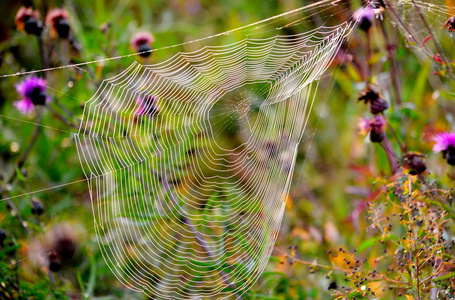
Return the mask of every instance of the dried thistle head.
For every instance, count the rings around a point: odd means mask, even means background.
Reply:
[[[376,115],[377,114],[381,113],[390,107],[388,103],[382,96],[377,85],[369,83],[365,89],[361,92],[359,96],[358,101],[363,101],[366,103],[364,104],[369,104],[369,108],[371,113]]]
[[[442,27],[443,28],[447,28],[449,32],[454,32],[455,30],[455,16],[451,16],[453,17],[448,18]]]
[[[385,137],[385,128],[387,123],[384,117],[380,115],[376,115],[375,117],[370,120],[362,118],[359,120],[358,125],[360,132],[364,134],[369,133],[370,141],[375,143],[379,143],[383,141]]]
[[[60,38],[64,39],[68,38],[70,30],[70,26],[68,20],[68,14],[66,10],[62,8],[57,8],[50,10],[46,17],[46,23],[51,29],[51,33],[53,36],[57,36],[57,34]]]
[[[425,172],[427,168],[425,163],[424,161],[425,155],[422,154],[417,152],[408,152],[403,155],[402,159],[404,167],[408,170],[409,174],[414,175],[416,175],[421,174]]]
[[[34,10],[30,7],[26,7],[22,6],[18,11],[15,18],[15,21],[17,29],[33,35],[40,36],[43,30],[43,26],[42,21],[38,19],[40,15],[38,10]]]

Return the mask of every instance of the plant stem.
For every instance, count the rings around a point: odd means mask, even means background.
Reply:
[[[7,192],[4,190],[2,193],[2,199],[6,200],[8,206],[10,207],[11,213],[12,216],[17,218],[21,225],[25,230],[28,233],[26,234],[31,234],[31,231],[29,227],[28,228],[28,223],[20,216],[19,211],[15,204],[14,203],[10,198]]]
[[[386,42],[386,48],[388,55],[389,58],[391,62],[390,71],[390,75],[392,79],[392,84],[394,88],[395,92],[396,100],[396,104],[400,106],[402,102],[401,95],[401,87],[399,79],[399,69],[398,64],[396,58],[396,54],[395,50],[396,46],[392,44],[391,43],[383,22],[380,22],[380,25],[382,33]]]
[[[436,40],[433,33],[426,20],[420,9],[415,2],[415,0],[412,0],[412,2],[416,10],[424,24],[434,43],[436,47],[441,58],[445,64],[449,76],[452,76],[452,72],[447,60],[439,45],[439,44]]]
[[[455,218],[455,208],[454,208],[444,199],[438,194],[435,192],[434,191],[421,174],[419,174],[418,177],[421,182],[427,187],[431,195],[440,202],[443,207],[450,213],[452,218]]]
[[[427,52],[423,46],[412,33],[409,28],[408,28],[395,10],[393,6],[390,2],[389,0],[384,0],[384,1],[389,9],[406,32],[409,36],[419,47],[421,49],[430,57],[432,57],[432,56],[428,51]],[[454,79],[453,74],[450,69],[450,67],[447,63],[444,56],[441,56],[441,59],[443,59],[448,69],[448,73],[451,78]],[[423,17],[419,9],[418,12],[420,12],[420,16]],[[439,45],[437,45],[438,51],[439,49]],[[432,33],[430,29],[430,33],[432,36]],[[429,27],[426,28],[429,30]],[[436,41],[433,42],[437,43]]]
[[[392,174],[394,174],[398,171],[398,167],[397,160],[399,160],[395,153],[391,150],[390,145],[387,138],[385,137],[383,141],[380,144],[385,151],[392,170]]]
[[[322,265],[312,262],[305,261],[294,257],[295,256],[292,256],[283,250],[277,247],[275,247],[275,250],[280,253],[288,257],[292,257],[292,258],[294,261],[299,263],[302,264],[315,267],[320,269],[324,269],[332,271],[334,270],[342,272],[350,272],[350,270],[346,269],[339,268],[331,266]]]

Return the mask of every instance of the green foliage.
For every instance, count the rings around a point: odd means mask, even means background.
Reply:
[[[333,63],[332,77],[321,81],[320,90],[331,90],[329,98],[316,101],[297,159],[291,193],[287,198],[285,215],[275,250],[265,271],[252,289],[244,294],[244,299],[326,299],[330,296],[352,299],[428,299],[437,292],[439,299],[450,299],[455,294],[454,209],[452,189],[455,171],[440,156],[431,153],[432,137],[438,132],[454,130],[453,103],[455,83],[442,64],[414,44],[393,38],[399,31],[390,21],[391,14],[386,10],[384,21],[376,20],[368,35],[358,30],[352,34],[355,38],[341,49],[351,56],[351,60]],[[105,79],[121,72],[139,57],[134,56],[124,59],[85,65],[43,73],[52,84],[49,90],[52,100],[41,121],[41,127],[35,127],[37,113],[22,117],[12,104],[19,98],[14,88],[21,77],[0,78],[0,192],[0,227],[7,235],[0,248],[0,298],[67,299],[72,296],[83,299],[146,299],[144,295],[130,291],[120,284],[105,262],[96,238],[97,225],[93,221],[90,197],[75,147],[75,135],[85,104]],[[44,45],[49,55],[49,67],[92,61],[132,53],[130,38],[137,30],[150,30],[156,38],[153,48],[161,48],[225,31],[299,7],[302,1],[263,1],[259,7],[254,1],[133,1],[33,1],[42,14],[50,7],[62,6],[68,10],[74,41],[49,38]],[[17,1],[0,2],[0,15],[10,12],[0,21],[6,37],[0,43],[0,75],[43,68],[37,38],[14,29],[14,16],[19,7]],[[363,103],[355,103],[366,82],[377,83],[391,107],[384,114],[390,127],[385,130],[387,145],[370,143],[369,139],[358,135],[357,120],[370,115]],[[53,249],[50,237],[61,224],[69,224],[78,249],[73,257],[64,263],[60,272],[49,272],[49,249]],[[161,161],[150,159],[155,167],[169,160],[176,162],[171,183],[179,189],[183,178],[190,176],[184,169],[188,152],[194,151],[195,139],[205,139],[195,132],[181,153],[164,152]],[[207,211],[214,211],[194,224],[200,232],[208,232],[207,221],[225,222],[223,211],[233,210],[232,195],[226,195],[226,201],[218,208],[211,197],[199,204]],[[427,172],[413,176],[403,159],[408,149],[426,154]],[[205,43],[184,45],[154,52],[150,59],[140,61],[149,64],[161,62],[180,51],[191,51]],[[213,262],[202,263],[196,260],[191,262],[200,269],[187,282],[188,290],[216,267]],[[225,228],[221,238],[239,240],[244,252],[250,255],[249,241],[241,233]],[[219,133],[228,145],[230,136],[237,134],[241,125],[238,119],[232,118]],[[161,215],[130,214],[122,216],[139,223],[159,220],[164,224],[170,221]],[[228,262],[224,257],[222,264],[225,273],[234,268],[249,280],[247,267],[239,262]],[[444,30],[435,33],[444,51],[451,54],[454,45]],[[39,135],[24,165],[19,167],[17,162],[29,144],[36,128]],[[45,213],[40,216],[32,215],[31,198],[36,196],[44,203]],[[156,140],[171,134],[164,130],[149,138],[150,148],[156,147]],[[235,41],[235,36],[222,36],[216,43],[223,44]],[[180,246],[175,242],[162,254],[163,259]],[[161,118],[163,129],[173,121],[170,115]],[[138,204],[146,212],[148,203],[144,201]],[[213,197],[223,194],[222,190],[213,191]],[[140,188],[142,181],[136,180],[131,183]],[[259,251],[267,251],[265,244],[260,244]],[[254,119],[258,103],[252,105]],[[255,207],[244,214],[256,214]],[[394,75],[398,77],[398,88],[394,83]],[[398,51],[390,55],[390,46]],[[429,47],[430,55],[437,50]],[[270,229],[263,223],[264,232]],[[263,89],[262,83],[254,89]]]

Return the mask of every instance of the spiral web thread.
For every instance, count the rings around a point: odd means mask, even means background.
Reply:
[[[317,82],[334,58],[341,43],[352,30],[353,22],[345,22],[336,27],[322,27],[297,35],[279,35],[261,39],[247,38],[225,46],[206,46],[194,52],[178,54],[163,63],[147,66],[134,63],[119,75],[104,81],[93,97],[86,103],[79,132],[76,137],[78,152],[89,186],[98,239],[105,261],[116,276],[125,286],[154,298],[179,299],[210,297],[222,298],[239,297],[253,285],[266,266],[278,233],[295,163],[295,158],[316,94]]]

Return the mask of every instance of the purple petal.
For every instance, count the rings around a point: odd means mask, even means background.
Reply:
[[[437,135],[434,139],[436,143],[433,147],[433,151],[436,152],[446,151],[450,146],[455,148],[455,133],[448,132],[444,132]]]
[[[22,114],[28,114],[28,113],[33,111],[34,110],[34,106],[32,102],[27,98],[22,99],[22,100],[14,102],[13,106],[14,105]]]

